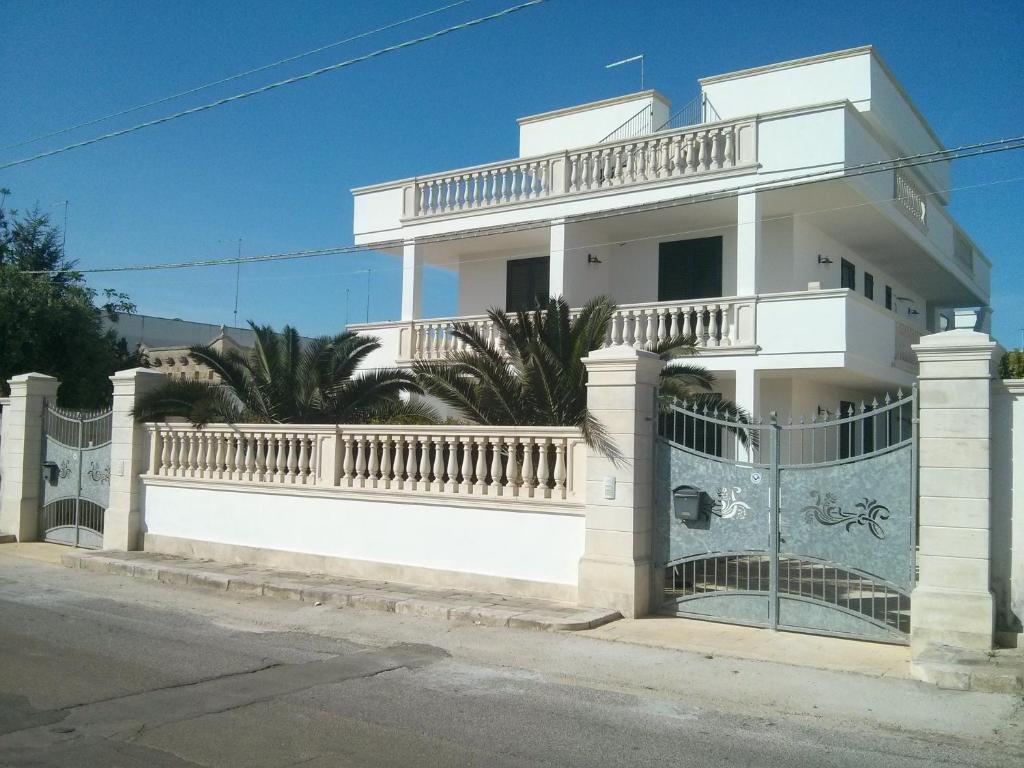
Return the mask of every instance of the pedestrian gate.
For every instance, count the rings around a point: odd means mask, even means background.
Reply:
[[[44,410],[43,431],[43,468],[41,504],[39,515],[39,537],[46,541],[93,549],[102,548],[105,510],[109,503],[112,414],[111,410],[88,412],[64,410],[48,402]]]
[[[656,465],[656,559],[664,578],[665,610],[677,615],[797,631],[907,643],[910,629],[910,593],[914,583],[916,516],[916,392],[872,405],[844,403],[839,416],[826,413],[805,424],[742,423],[703,408],[675,404],[659,418]]]

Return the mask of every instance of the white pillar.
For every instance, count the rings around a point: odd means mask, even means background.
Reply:
[[[938,645],[972,649],[991,649],[994,630],[994,603],[991,588],[991,387],[998,347],[988,335],[970,330],[955,330],[923,337],[921,343],[913,346],[920,364],[919,549],[919,579],[911,600],[911,637],[915,655],[929,647]]]
[[[139,475],[146,471],[149,458],[149,439],[144,425],[137,423],[132,415],[138,396],[168,381],[166,375],[144,368],[137,368],[117,372],[110,378],[114,386],[112,413],[110,494],[108,506],[104,515],[103,548],[127,551],[141,549],[141,516],[142,488]]]
[[[2,493],[0,497],[0,533],[16,535],[18,541],[32,541],[38,537],[38,515],[41,502],[43,437],[43,420],[47,401],[55,401],[59,384],[58,379],[38,373],[29,373],[13,377],[8,382],[10,393],[9,403],[3,410],[3,439],[0,445],[0,471],[2,475]]]
[[[408,240],[403,243],[403,267],[401,320],[410,321],[420,318],[422,314],[422,249],[418,248],[414,240]]]
[[[566,297],[566,271],[568,254],[566,252],[566,225],[564,219],[552,220],[550,227],[549,266],[549,297]]]
[[[736,296],[752,296],[757,294],[758,287],[757,274],[759,266],[762,232],[762,193],[750,192],[737,195],[736,289]]]
[[[755,418],[762,415],[761,411],[760,388],[760,371],[750,368],[736,370],[734,402],[751,416]]]
[[[585,551],[579,567],[579,604],[617,610],[627,617],[642,616],[650,611],[653,582],[653,455],[655,427],[655,393],[663,363],[656,354],[626,346],[595,350],[583,360],[588,372],[587,406],[590,412],[604,427],[612,444],[621,456],[617,462],[591,446],[587,451],[586,514]]]

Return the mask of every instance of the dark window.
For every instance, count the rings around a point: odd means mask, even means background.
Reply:
[[[874,281],[873,277],[870,273],[864,272],[864,294],[866,298],[873,300],[874,296]]]
[[[722,296],[722,237],[711,237],[662,243],[659,247],[658,301],[685,300],[718,297]]]
[[[549,257],[530,258],[506,261],[506,311],[511,312],[535,310],[539,304],[547,301],[549,290]]]
[[[841,261],[841,288],[848,288],[852,290],[856,290],[856,271],[854,265],[843,258]]]
[[[893,309],[893,294],[891,286],[885,286],[885,305],[886,309],[891,310]]]

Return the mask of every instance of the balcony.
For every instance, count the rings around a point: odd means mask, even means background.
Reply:
[[[916,373],[916,358],[911,348],[925,331],[919,325],[847,289],[829,289],[679,302],[654,302],[620,305],[606,331],[604,346],[625,345],[643,349],[678,334],[693,335],[700,356],[724,359],[706,364],[713,369],[731,367],[725,358],[744,356],[765,357],[765,364],[775,368],[843,368],[850,366],[879,379],[904,377]],[[497,347],[501,344],[491,321],[484,315],[353,325],[349,329],[381,337],[383,347],[373,365],[407,365],[414,361],[442,360],[465,346],[452,332],[455,322],[467,323]]]
[[[383,196],[391,201],[396,193],[401,192],[401,220],[407,222],[428,220],[473,212],[501,209],[618,190],[679,183],[752,169],[757,165],[756,118],[747,118],[659,132],[650,135],[571,150],[477,166],[354,190],[358,199]]]

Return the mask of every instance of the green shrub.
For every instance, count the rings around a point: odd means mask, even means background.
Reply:
[[[1005,353],[1000,362],[999,369],[999,377],[1005,379],[1019,379],[1024,378],[1024,351],[1020,350],[1014,350]]]

